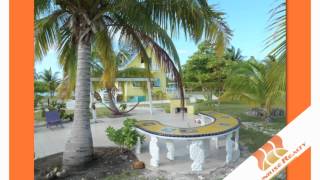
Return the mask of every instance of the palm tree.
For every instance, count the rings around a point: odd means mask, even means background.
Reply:
[[[101,77],[102,86],[98,85],[99,88],[106,88],[108,95],[109,103],[109,107],[106,107],[110,110],[111,110],[114,115],[118,115],[122,114],[127,113],[134,109],[135,108],[132,108],[128,111],[120,111],[120,110],[116,105],[114,99],[114,93],[116,90],[115,84],[116,78],[151,78],[152,76],[149,71],[144,68],[127,68],[123,70],[118,71],[120,64],[126,63],[132,55],[129,54],[132,54],[125,49],[120,49],[117,53],[112,60],[108,61],[105,63],[107,61],[101,60],[103,59],[96,58],[96,60],[92,62],[92,74],[96,77]],[[146,88],[146,84],[141,88],[145,89]],[[134,107],[137,105],[133,106]]]
[[[40,76],[37,72],[35,68],[34,69],[34,80],[38,80]]]
[[[116,57],[116,62],[118,66],[126,64],[135,53],[133,49],[128,47],[121,47],[119,51],[117,52]]]
[[[36,59],[41,59],[48,52],[50,48],[56,46],[59,54],[59,62],[63,64],[64,78],[68,78],[70,84],[75,78],[75,97],[76,105],[73,124],[69,139],[66,144],[63,159],[63,164],[66,169],[84,164],[92,159],[93,151],[91,130],[89,121],[90,83],[90,65],[92,49],[97,49],[100,58],[107,62],[113,59],[113,53],[112,40],[128,44],[141,52],[141,57],[149,69],[150,67],[150,59],[147,54],[145,47],[150,46],[158,61],[162,68],[172,76],[180,88],[180,92],[182,99],[184,96],[183,91],[182,80],[180,73],[180,63],[178,55],[170,36],[178,36],[181,29],[185,35],[197,42],[203,37],[213,42],[216,46],[217,52],[223,54],[223,50],[230,38],[231,32],[224,20],[223,13],[216,11],[203,0],[187,0],[183,1],[177,0],[168,1],[148,0],[144,1],[110,0],[92,0],[88,1],[70,0],[35,0],[35,55]],[[184,101],[180,101],[184,107]],[[168,35],[167,30],[172,34]],[[76,68],[76,72],[72,70]]]
[[[56,89],[60,82],[60,80],[58,76],[59,72],[55,72],[53,73],[51,69],[51,68],[45,70],[41,73],[40,78],[45,84],[51,98],[53,97]]]
[[[241,50],[238,48],[237,50],[233,45],[232,47],[227,49],[225,56],[224,56],[226,60],[237,61],[241,61],[245,58],[241,55]]]
[[[114,98],[114,94],[116,90],[115,83],[116,79],[118,76],[118,71],[119,65],[126,62],[130,57],[130,53],[123,49],[120,49],[119,53],[113,55],[109,60],[104,60],[102,56],[99,59],[99,55],[96,56],[94,61],[92,61],[92,73],[94,77],[101,77],[102,87],[102,88],[106,88],[107,94],[108,94],[109,104],[110,105],[106,107],[115,115],[118,115],[123,114],[116,105],[115,102]],[[93,56],[98,53],[93,52]],[[101,84],[100,86],[98,85],[101,89]],[[129,77],[131,76],[126,76]]]
[[[278,63],[274,66],[273,71],[270,75],[268,82],[268,88],[270,92],[275,91],[280,91],[278,90],[286,91],[286,58],[287,50],[286,52],[287,47],[286,36],[286,4],[285,0],[279,0],[280,3],[274,8],[270,11],[271,15],[270,20],[271,18],[268,28],[272,33],[267,39],[266,44],[266,49],[271,49],[269,53],[271,57],[278,59]]]
[[[266,113],[266,117],[264,118],[269,118],[272,108],[277,107],[283,107],[285,100],[285,91],[279,90],[275,91],[269,91],[269,80],[270,76],[273,76],[274,69],[279,61],[272,61],[268,60],[264,63],[260,63],[256,61],[252,61],[244,62],[238,64],[232,69],[231,73],[226,82],[225,87],[225,91],[223,95],[222,94],[222,99],[230,100],[234,100],[244,102],[252,106],[264,109]]]

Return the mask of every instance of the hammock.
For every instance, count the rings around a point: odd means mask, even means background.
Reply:
[[[120,113],[121,114],[126,114],[130,112],[136,108],[139,104],[141,102],[137,102],[133,107],[126,111],[121,111],[119,110],[117,111],[109,107],[107,104],[103,103],[102,99],[99,93],[98,92],[94,92],[94,98],[102,104],[108,109],[112,112],[116,114]]]

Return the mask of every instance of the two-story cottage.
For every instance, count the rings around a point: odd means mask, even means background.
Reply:
[[[125,102],[149,101],[149,97],[148,92],[143,86],[147,83],[146,78],[138,77],[129,77],[127,78],[117,78],[116,85],[118,89],[117,96],[121,96],[121,100]],[[157,94],[161,93],[170,96],[174,95],[176,92],[175,83],[170,82],[166,73],[162,71],[160,67],[157,63],[154,55],[151,50],[147,48],[147,53],[150,58],[151,56],[151,67],[152,79],[151,77],[152,94]],[[139,53],[137,53],[133,58],[124,64],[119,67],[119,71],[124,70],[128,68],[146,68],[143,62]]]

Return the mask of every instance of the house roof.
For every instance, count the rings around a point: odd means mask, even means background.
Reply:
[[[128,68],[129,65],[138,57],[139,53],[138,51],[128,62],[123,65],[122,65],[117,69],[122,70],[123,70],[127,68]],[[145,48],[147,49],[150,48],[151,45],[149,45]]]
[[[127,68],[129,65],[130,64],[136,59],[139,54],[140,53],[136,53],[130,60],[123,65],[122,65],[117,69],[122,70],[123,70]]]

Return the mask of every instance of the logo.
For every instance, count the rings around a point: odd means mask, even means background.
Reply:
[[[288,151],[287,150],[283,148],[283,145],[282,140],[280,136],[275,136],[270,140],[266,143],[266,144],[256,151],[253,155],[258,161],[258,166],[260,169],[265,171],[266,170],[269,168],[285,155]]]
[[[258,160],[258,166],[264,173],[263,177],[262,175],[262,180],[269,179],[270,179],[277,174],[283,169],[293,160],[306,150],[307,146],[305,143],[304,143],[300,145],[294,149],[289,151],[283,147],[282,137],[276,135],[263,146],[252,155]]]

